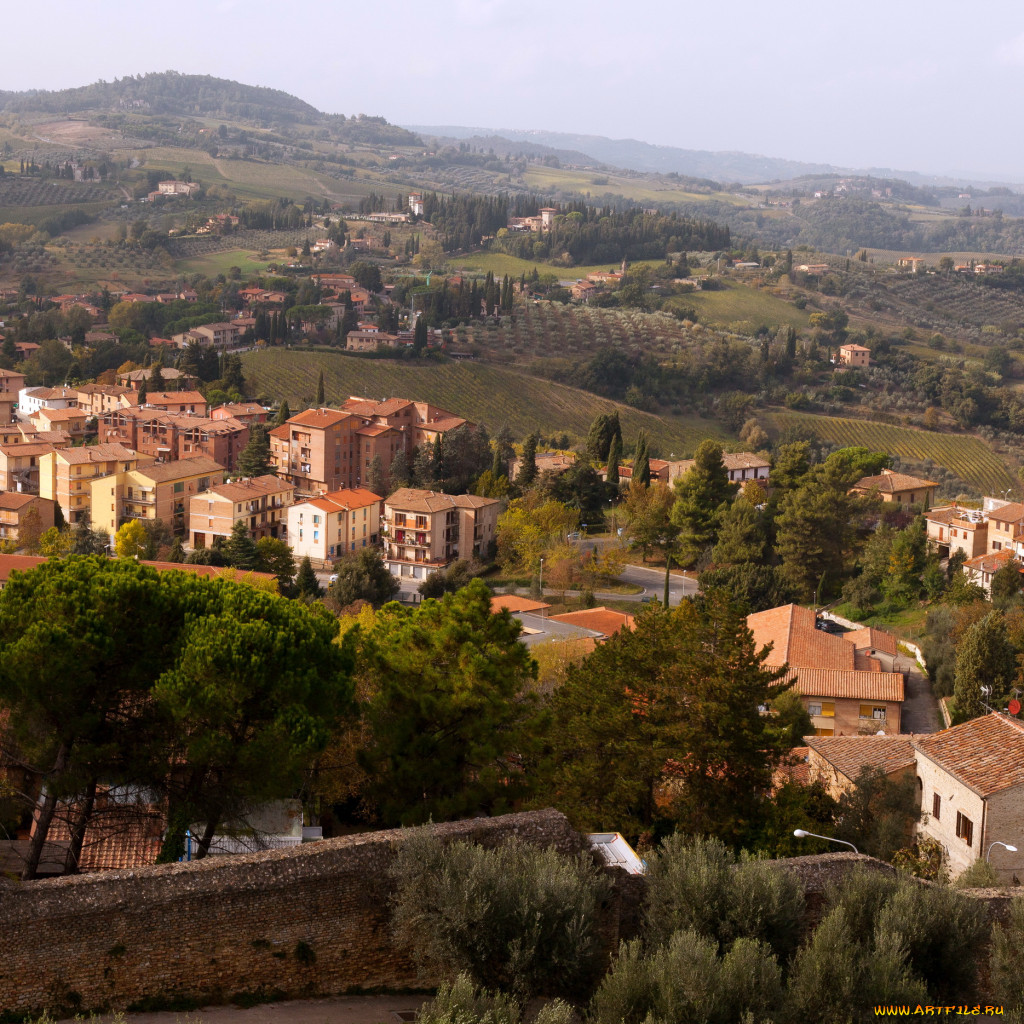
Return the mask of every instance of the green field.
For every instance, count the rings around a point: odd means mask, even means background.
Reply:
[[[638,201],[654,203],[663,202],[704,202],[715,200],[736,205],[749,205],[749,201],[725,192],[699,193],[687,191],[683,186],[673,187],[669,181],[658,182],[653,179],[595,171],[584,171],[556,168],[531,166],[523,175],[524,182],[537,192],[549,192],[558,190],[588,194],[596,198],[609,193]]]
[[[211,277],[227,273],[233,267],[238,267],[244,275],[264,273],[269,262],[273,262],[273,258],[266,261],[257,259],[250,250],[233,249],[200,256],[187,257],[174,262],[175,269],[180,273],[201,273]]]
[[[556,266],[541,262],[520,259],[503,253],[489,252],[462,255],[453,258],[450,263],[453,268],[469,272],[476,272],[484,275],[489,271],[499,277],[506,274],[518,280],[523,274],[530,275],[535,268],[541,274],[554,273],[560,280],[573,280],[584,278],[590,273],[620,269],[615,264],[606,264],[572,267]],[[629,266],[661,266],[664,261],[660,260],[637,261]]]
[[[286,398],[293,412],[313,403],[319,374],[323,369],[327,404],[342,402],[351,394],[380,399],[397,396],[427,401],[496,431],[505,423],[517,438],[538,430],[543,436],[565,432],[582,440],[596,415],[618,411],[627,447],[631,446],[640,428],[646,429],[661,455],[688,455],[703,438],[712,437],[726,440],[718,424],[695,417],[656,416],[586,392],[490,365],[473,363],[411,364],[390,360],[360,358],[332,352],[304,352],[269,349],[243,354],[244,373],[251,393],[277,400]]]
[[[697,292],[684,296],[684,300],[695,308],[702,321],[713,324],[726,325],[746,322],[752,326],[751,334],[760,326],[776,327],[786,325],[801,329],[809,325],[809,314],[793,305],[762,290],[729,281],[728,286],[722,291]]]
[[[980,438],[969,435],[932,432],[871,421],[786,411],[767,416],[778,431],[793,431],[841,445],[860,446],[897,455],[908,460],[928,460],[947,469],[984,494],[998,494],[1007,488],[1020,489],[1020,483],[1008,466]]]

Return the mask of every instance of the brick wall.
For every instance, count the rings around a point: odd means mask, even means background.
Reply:
[[[379,988],[428,987],[408,959],[391,945],[388,926],[389,864],[402,831],[385,831],[323,841],[293,849],[18,884],[0,879],[0,933],[7,937],[0,963],[0,1015],[53,1010],[120,1008],[149,999],[183,996],[213,1002],[242,993],[301,995]],[[580,848],[581,840],[560,813],[550,810],[434,826],[441,836],[493,845],[514,836],[568,853]]]

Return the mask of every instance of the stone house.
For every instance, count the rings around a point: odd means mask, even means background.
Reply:
[[[890,469],[883,469],[879,475],[861,478],[850,491],[868,496],[875,494],[884,502],[906,505],[931,505],[938,483],[898,472]]]
[[[997,846],[991,849],[991,863],[1004,881],[1010,881],[1016,873],[1024,872],[1024,723],[1005,714],[991,713],[939,732],[914,738],[922,815],[921,833],[937,840],[946,849],[951,873],[956,876],[976,861],[986,857],[993,842],[1002,842],[1019,847],[1015,854]]]

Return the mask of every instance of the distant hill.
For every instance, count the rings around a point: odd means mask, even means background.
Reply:
[[[253,86],[204,75],[189,75],[169,71],[98,82],[86,86],[56,91],[33,90],[25,92],[0,94],[2,109],[17,112],[77,113],[87,110],[127,111],[155,114],[171,114],[285,121],[320,122],[324,116],[315,107],[283,91],[259,86]]]
[[[737,152],[715,152],[654,145],[631,139],[618,140],[597,136],[530,130],[473,128],[453,126],[405,126],[420,133],[465,139],[477,136],[495,135],[518,142],[540,144],[556,150],[576,151],[604,164],[640,171],[660,173],[677,173],[689,177],[744,184],[749,184],[813,174],[838,173],[844,169],[830,165],[795,161]]]

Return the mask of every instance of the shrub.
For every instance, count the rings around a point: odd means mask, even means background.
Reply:
[[[501,993],[478,989],[467,974],[461,972],[451,984],[441,984],[435,998],[423,1006],[417,1019],[420,1024],[520,1024],[522,1014],[519,1005],[511,998]]]
[[[689,929],[676,932],[666,944],[646,954],[640,941],[623,944],[618,958],[593,999],[589,1018],[592,1024],[669,1024],[683,1020],[690,1024],[731,1024],[735,1021],[766,1021],[781,1002],[781,972],[768,946],[755,940],[739,939],[724,957],[719,957],[716,942]]]
[[[992,933],[992,943],[989,963],[991,988],[989,996],[993,1001],[1008,1007],[1024,1007],[1024,972],[1020,969],[1024,959],[1024,899],[1018,898],[1012,901],[1006,922],[995,924]]]
[[[956,878],[955,885],[959,888],[979,888],[998,887],[1003,884],[995,870],[987,860],[977,860]]]
[[[464,972],[474,984],[512,994],[523,1003],[537,995],[561,995],[578,1000],[590,995],[603,967],[597,924],[597,908],[610,892],[610,883],[595,867],[589,855],[566,857],[552,850],[540,850],[514,840],[491,851],[465,842],[445,844],[428,833],[412,837],[401,845],[392,869],[397,889],[393,898],[393,928],[399,941],[410,946],[419,965],[448,977]]]
[[[788,957],[797,943],[805,898],[799,882],[791,875],[768,862],[745,856],[737,865],[734,855],[718,839],[691,839],[676,835],[667,838],[658,853],[649,860],[647,901],[645,913],[645,936],[651,945],[665,944],[678,930],[689,929],[725,948],[740,937],[765,941],[782,958]]]

